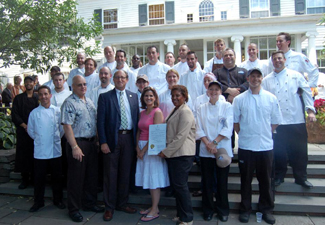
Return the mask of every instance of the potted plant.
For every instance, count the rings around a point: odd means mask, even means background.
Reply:
[[[16,130],[15,126],[12,121],[10,115],[6,115],[5,113],[1,112],[0,113],[0,149],[13,149],[16,143]]]
[[[314,101],[314,105],[316,112],[316,117],[317,121],[312,123],[307,120],[306,127],[307,125],[308,139],[308,143],[323,144],[325,143],[325,134],[324,136],[325,130],[325,99],[318,99]]]

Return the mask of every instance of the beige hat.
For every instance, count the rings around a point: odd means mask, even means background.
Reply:
[[[229,156],[227,152],[224,148],[219,148],[221,149],[216,149],[219,151],[215,154],[217,166],[221,168],[225,168],[226,167],[230,164],[232,160],[230,156]]]
[[[146,81],[147,82],[149,82],[147,75],[143,74],[137,76],[137,80],[136,81],[138,81],[140,79],[142,79]]]

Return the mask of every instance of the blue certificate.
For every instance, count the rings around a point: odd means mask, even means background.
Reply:
[[[166,124],[154,124],[149,126],[149,140],[148,151],[148,155],[158,155],[162,150],[166,148]]]

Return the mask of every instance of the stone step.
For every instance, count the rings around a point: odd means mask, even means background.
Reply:
[[[300,185],[295,184],[293,178],[285,178],[285,182],[283,183],[279,186],[275,188],[276,193],[279,194],[293,195],[324,196],[325,198],[325,179],[308,179],[314,186],[314,188],[310,189],[308,189],[304,188]],[[240,193],[240,177],[228,177],[228,188],[229,192],[234,193]],[[190,175],[189,178],[188,183],[191,190],[199,190],[201,187],[201,179],[200,175]],[[252,191],[257,193],[259,189],[257,180],[254,176],[252,183]]]
[[[276,195],[275,200],[275,207],[274,212],[280,214],[288,214],[293,213],[302,215],[311,214],[316,214],[325,215],[325,197],[303,196]],[[33,196],[33,188],[30,186],[22,191],[18,189],[19,182],[13,181],[0,185],[0,193],[24,196]],[[151,198],[147,191],[142,190],[135,194],[131,194],[129,198],[129,203],[133,204],[144,205],[151,205]],[[230,193],[229,198],[230,208],[233,210],[238,210],[240,201],[240,194],[234,193]],[[176,206],[174,197],[164,197],[163,192],[162,193],[160,203],[161,206]],[[202,201],[201,197],[192,197],[192,206],[198,208],[202,207]],[[258,194],[253,194],[252,199],[252,206],[253,210],[257,210]],[[52,197],[52,191],[50,187],[51,186],[47,186],[45,192],[45,197]],[[103,201],[103,193],[98,193],[98,201]],[[64,199],[67,195],[66,190],[64,190]]]

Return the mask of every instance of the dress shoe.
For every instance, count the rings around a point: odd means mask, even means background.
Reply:
[[[39,210],[40,208],[44,207],[44,203],[42,204],[34,203],[34,205],[30,208],[29,212],[35,212]]]
[[[86,211],[90,211],[98,213],[100,212],[104,212],[104,208],[96,205],[92,206],[94,207],[83,207],[83,210]]]
[[[200,190],[198,191],[194,191],[192,195],[194,197],[198,197],[202,196],[202,191]]]
[[[239,221],[243,223],[248,223],[250,216],[250,214],[246,213],[241,213],[239,216]]]
[[[29,183],[25,181],[21,181],[23,182],[18,186],[18,189],[26,189],[28,187]]]
[[[213,213],[209,214],[204,214],[204,220],[206,221],[210,221],[212,219],[213,215]]]
[[[274,184],[276,187],[281,185],[282,182],[283,184],[284,180],[282,179],[275,179],[274,182]]]
[[[58,208],[61,209],[65,209],[66,208],[65,204],[61,201],[60,202],[56,202],[52,203]]]
[[[83,220],[83,216],[79,213],[81,212],[75,212],[73,213],[69,213],[69,217],[73,220],[71,221],[78,222],[82,222]]]
[[[307,181],[303,181],[301,182],[295,181],[295,183],[300,185],[306,188],[311,189],[313,188],[313,186],[310,182],[306,180]]]
[[[110,211],[105,211],[104,216],[103,214],[103,219],[104,221],[108,221],[112,220],[113,216],[113,213]]]
[[[276,221],[272,214],[263,214],[262,218],[266,223],[271,224],[275,224]]]
[[[228,220],[228,216],[219,215],[217,216],[219,220],[223,222],[227,222]]]
[[[126,213],[133,214],[137,212],[138,211],[134,208],[127,206],[123,207],[117,207],[116,210],[118,211],[122,211]]]

